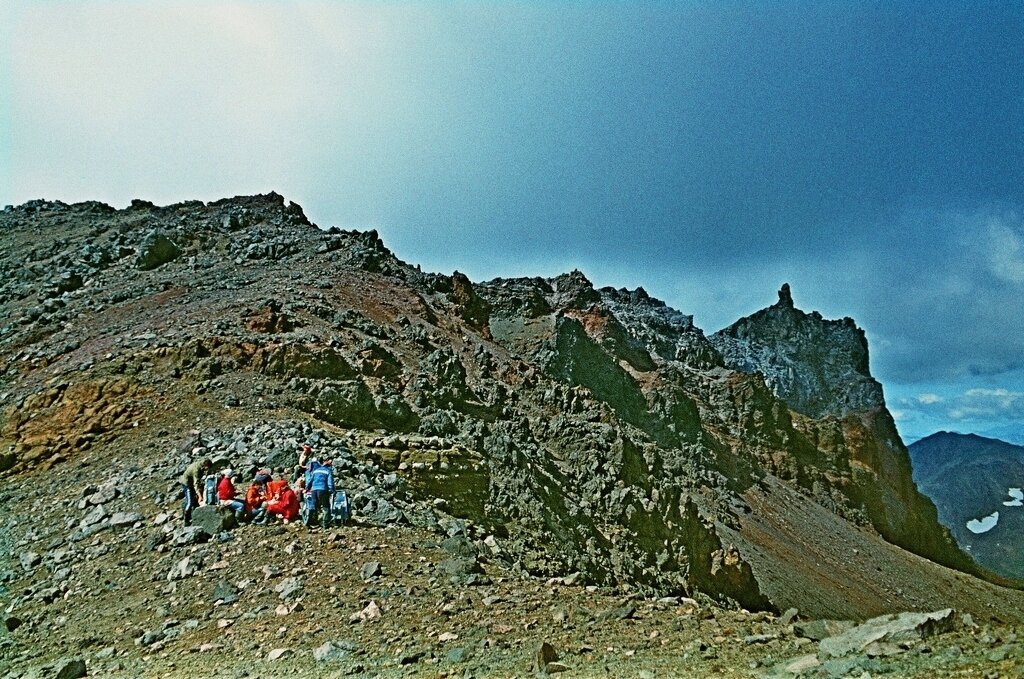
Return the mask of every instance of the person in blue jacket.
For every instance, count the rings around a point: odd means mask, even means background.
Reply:
[[[328,459],[321,463],[315,459],[310,461],[305,477],[305,482],[307,497],[307,513],[305,523],[306,527],[312,527],[315,523],[319,514],[321,526],[325,529],[330,526],[331,516],[331,503],[335,490],[332,460]]]

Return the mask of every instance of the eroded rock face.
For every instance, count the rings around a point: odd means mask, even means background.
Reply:
[[[849,317],[834,321],[824,319],[817,312],[805,313],[794,306],[789,286],[785,284],[779,292],[779,302],[743,319],[711,336],[711,341],[729,367],[744,372],[762,374],[768,387],[794,410],[814,418],[845,415],[885,407],[881,385],[870,376],[867,344],[864,332]]]

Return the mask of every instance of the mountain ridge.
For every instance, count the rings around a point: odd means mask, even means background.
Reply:
[[[239,469],[289,460],[298,432],[313,432],[345,461],[339,480],[353,492],[355,515],[370,528],[424,531],[467,540],[480,564],[498,577],[564,578],[641,597],[698,596],[750,610],[779,611],[793,606],[814,617],[861,617],[947,605],[1017,620],[1024,597],[936,564],[1004,582],[976,566],[935,519],[935,508],[914,487],[906,454],[884,402],[819,393],[823,411],[802,412],[770,388],[764,373],[822,365],[871,389],[863,335],[851,321],[828,321],[788,306],[744,319],[744,341],[758,340],[757,361],[734,367],[690,317],[639,290],[596,288],[582,272],[474,283],[462,274],[427,273],[396,258],[376,233],[319,228],[277,193],[160,207],[138,200],[122,211],[95,203],[34,202],[0,212],[0,303],[8,320],[0,326],[0,373],[8,384],[0,398],[0,436],[7,502],[24,501],[40,477],[59,487],[75,487],[82,474],[131,476],[136,481],[109,503],[108,514],[137,507],[166,517],[156,533],[179,536],[174,480],[197,448],[210,449]],[[54,508],[0,529],[12,556],[66,538]],[[88,568],[117,574],[125,545],[100,532]],[[800,328],[807,355],[773,351],[771,326],[780,317],[787,328]],[[22,592],[50,590],[53,575],[12,565],[10,582]],[[130,556],[146,568],[169,566],[193,547],[159,542],[165,549]],[[82,610],[52,598],[34,629],[59,614],[85,625]],[[795,525],[777,512],[786,506],[808,519]],[[15,611],[39,604],[28,594],[11,601]],[[313,539],[305,555],[314,562],[325,546]],[[145,540],[142,522],[128,529],[138,545]],[[64,585],[75,588],[85,572],[71,570]],[[833,331],[842,336],[840,351],[828,350]],[[822,577],[815,564],[829,563],[829,577]],[[139,586],[129,573],[117,583]]]

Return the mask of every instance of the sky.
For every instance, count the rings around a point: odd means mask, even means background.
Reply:
[[[122,208],[135,197],[163,204],[277,190],[322,227],[376,229],[400,258],[438,272],[462,271],[475,280],[522,275],[553,275],[579,267],[597,286],[642,287],[688,314],[709,334],[772,302],[782,282],[790,282],[797,306],[833,318],[852,316],[868,334],[872,367],[907,443],[939,429],[987,434],[1024,442],[1024,3],[597,2],[443,3],[6,1],[0,5],[0,206],[35,199],[100,200]]]

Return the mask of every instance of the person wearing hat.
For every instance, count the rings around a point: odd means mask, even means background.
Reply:
[[[241,520],[245,517],[245,503],[235,497],[236,493],[232,477],[233,473],[231,469],[225,469],[222,473],[222,478],[218,484],[217,489],[219,504],[230,508],[235,512],[236,519]]]
[[[302,467],[306,467],[307,464],[313,456],[312,447],[307,443],[303,443],[299,451],[298,466]]]
[[[199,506],[199,489],[203,483],[203,479],[212,465],[209,458],[204,457],[191,463],[186,469],[179,480],[182,486],[184,499],[183,520],[185,525],[191,525],[192,511]]]

